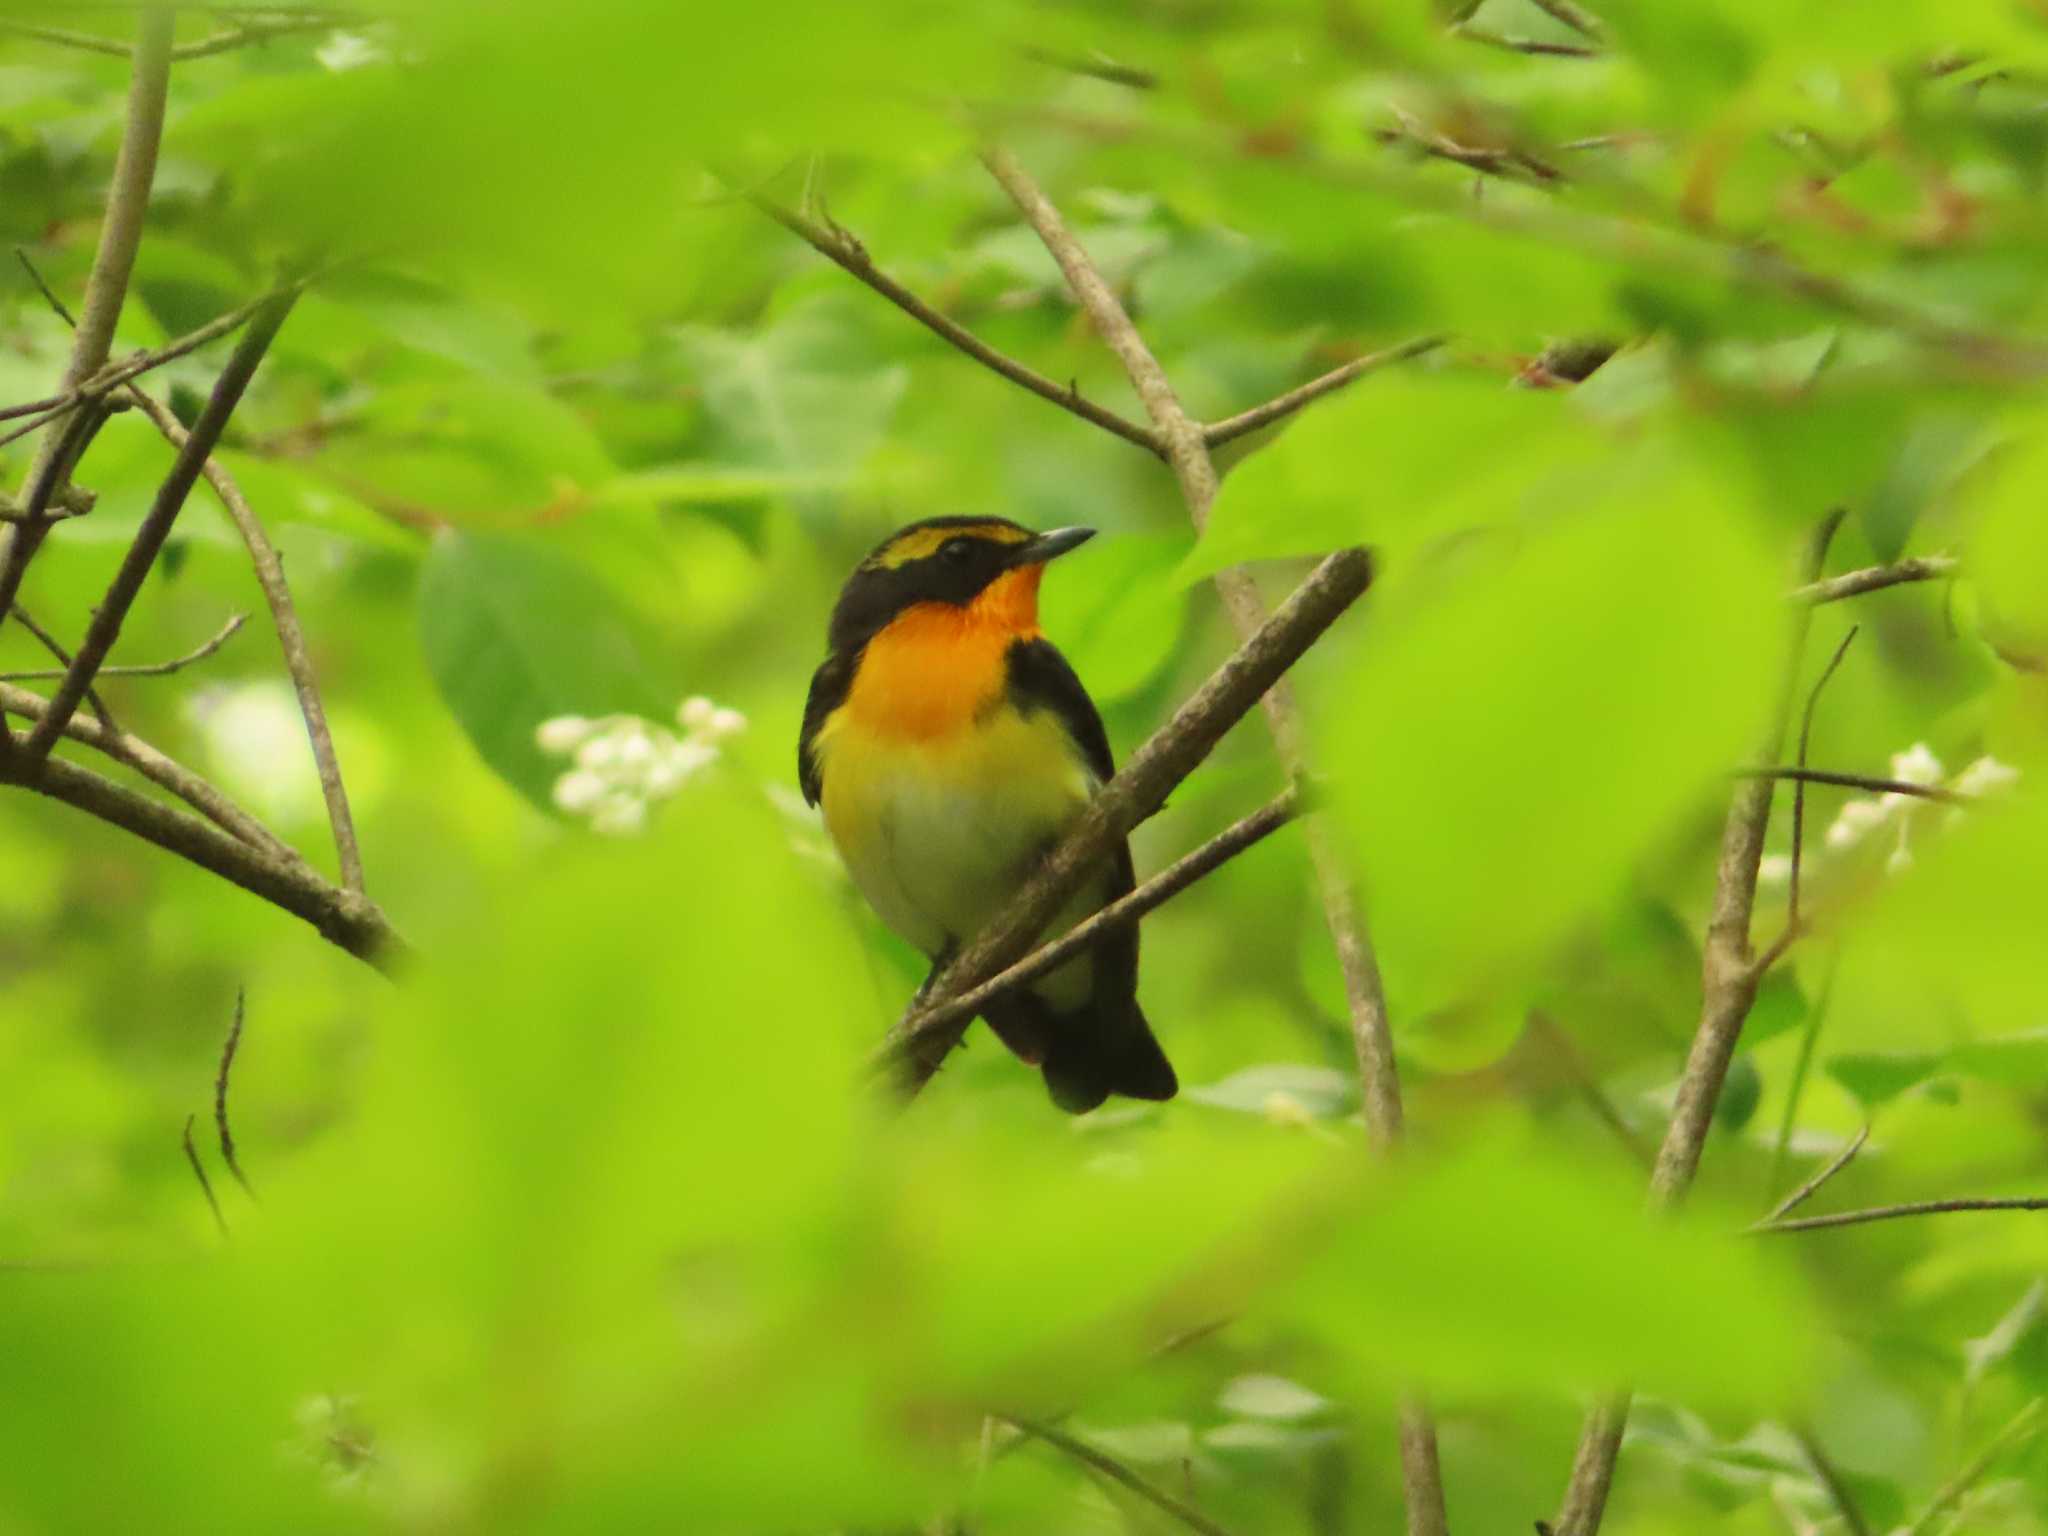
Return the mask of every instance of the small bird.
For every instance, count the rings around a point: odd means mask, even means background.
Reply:
[[[825,823],[856,885],[886,924],[940,966],[1002,908],[1030,869],[1115,770],[1105,727],[1076,674],[1039,628],[1037,598],[1045,564],[1091,538],[1093,529],[1075,527],[1040,533],[995,517],[941,517],[906,525],[868,554],[846,582],[829,621],[827,658],[812,678],[799,743],[799,780],[807,802],[823,805]],[[1137,1003],[1137,932],[1125,926],[1059,970],[987,1004],[981,1015],[1013,1054],[1042,1070],[1052,1101],[1071,1114],[1094,1110],[1110,1093],[1161,1101],[1177,1093],[1177,1079]],[[1134,886],[1129,847],[1123,845],[1053,924],[1060,932]]]

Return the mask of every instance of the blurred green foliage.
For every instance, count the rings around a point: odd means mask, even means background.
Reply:
[[[116,1531],[1157,1531],[1168,1518],[1006,1424],[1052,1418],[1237,1532],[1334,1536],[1399,1528],[1398,1401],[1433,1393],[1455,1531],[1524,1530],[1555,1507],[1585,1395],[1626,1380],[1642,1388],[1607,1528],[1633,1533],[1843,1530],[1795,1430],[1825,1447],[1873,1530],[1908,1522],[2048,1385],[2040,1218],[1977,1214],[1752,1240],[1733,1235],[1870,1123],[1871,1141],[1811,1208],[2041,1191],[2048,1105],[2042,974],[2048,559],[2038,387],[2048,323],[2048,28],[2026,3],[1603,5],[1597,45],[1530,0],[1377,3],[472,5],[419,0],[177,63],[156,194],[116,352],[160,344],[246,299],[293,262],[335,263],[287,324],[222,453],[286,554],[358,815],[370,890],[425,959],[396,987],[249,896],[48,801],[0,794],[0,1536]],[[1043,612],[1128,753],[1228,649],[1204,576],[1247,560],[1276,597],[1308,554],[1362,540],[1381,553],[1379,586],[1298,668],[1320,773],[1380,939],[1413,1144],[1392,1168],[1366,1157],[1340,976],[1290,830],[1149,918],[1143,998],[1188,1086],[1179,1102],[1066,1121],[981,1031],[909,1115],[881,1113],[862,1064],[922,970],[854,899],[790,783],[804,687],[843,573],[897,523],[963,509],[1106,532],[1048,577]],[[2003,800],[1961,812],[1814,788],[1805,807],[1805,937],[1763,987],[1684,1216],[1646,1223],[1639,1193],[1692,1035],[1727,769],[1756,758],[1778,688],[1793,554],[1831,504],[1850,508],[1829,568],[1955,551],[1961,573],[1817,609],[1794,694],[1863,626],[1815,711],[1813,762],[1875,775],[1923,741],[1949,784],[1987,755],[2019,772]],[[1224,418],[1362,353],[1440,331],[1447,344],[1218,451],[1224,491],[1200,540],[1161,465],[965,360],[745,205],[754,187],[853,233],[878,265],[997,348],[1136,420],[1140,404],[971,149],[1001,133],[1058,200],[1198,417]],[[120,721],[220,782],[325,867],[328,833],[297,713],[234,530],[201,492],[122,635],[120,662],[183,655],[242,610],[253,622],[203,666],[102,685]],[[0,233],[76,304],[118,140],[128,65],[32,29],[131,38],[132,8],[0,5]],[[689,694],[747,717],[632,839],[558,813],[544,720],[633,714],[667,727]],[[107,426],[79,475],[99,507],[56,530],[22,593],[29,612],[75,641],[170,459],[133,412]],[[1161,866],[1274,789],[1271,749],[1248,724],[1137,835],[1140,870]],[[1929,1529],[2042,1532],[2048,1441],[2017,1434]],[[0,266],[0,406],[50,392],[68,335],[21,270]],[[231,1104],[250,1196],[199,1138],[230,1232],[217,1233],[178,1142],[211,1088],[237,988],[249,997]],[[1779,793],[1756,916],[1760,944],[1785,922],[1790,792]],[[188,418],[225,353],[211,347],[148,379]],[[180,18],[185,43],[240,24],[233,12]],[[0,669],[47,660],[9,623]],[[27,439],[0,451],[0,485],[20,484]],[[1609,360],[1576,384],[1563,343]]]

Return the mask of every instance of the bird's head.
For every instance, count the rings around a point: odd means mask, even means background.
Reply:
[[[1093,528],[1071,527],[1038,533],[1005,519],[989,517],[941,517],[907,525],[882,542],[859,564],[843,588],[831,619],[830,642],[836,650],[860,645],[909,610],[929,604],[959,610],[962,618],[1019,631],[1035,630],[1038,585],[1045,563],[1093,537]]]

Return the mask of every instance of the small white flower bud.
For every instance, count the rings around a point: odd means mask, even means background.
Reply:
[[[1967,766],[1957,778],[1953,786],[1958,793],[1969,796],[1977,796],[1997,792],[2014,784],[2021,777],[2019,769],[1987,755],[1977,759]]]
[[[575,761],[578,767],[596,773],[610,773],[620,764],[624,739],[613,727],[583,742],[576,752]]]
[[[1888,874],[1897,875],[1913,867],[1914,860],[1909,847],[1902,842],[1888,857],[1885,866]]]
[[[1943,765],[1925,743],[1915,743],[1907,752],[1893,755],[1891,777],[1900,781],[1926,786],[1937,784],[1944,777]]]
[[[708,728],[717,712],[717,707],[711,699],[702,695],[693,695],[683,701],[677,713],[678,722],[687,730],[694,732]]]
[[[1882,801],[1868,799],[1853,799],[1843,805],[1827,831],[1825,840],[1828,846],[1839,851],[1853,846],[1888,818],[1888,808]]]
[[[541,723],[536,732],[536,742],[541,750],[552,755],[565,756],[575,751],[591,732],[593,724],[582,717],[570,715],[551,718]]]
[[[563,775],[556,780],[552,792],[552,798],[557,807],[569,814],[579,815],[588,811],[607,795],[609,787],[605,779],[596,773],[580,769]]]
[[[593,831],[605,836],[630,836],[644,829],[647,817],[647,804],[641,797],[627,792],[614,792],[603,797],[591,812],[590,824]]]
[[[747,722],[746,717],[738,711],[727,707],[722,707],[715,710],[710,719],[707,733],[715,738],[725,738],[738,734],[746,728]]]
[[[644,728],[617,737],[617,766],[631,776],[639,775],[652,766],[657,757],[656,743]]]

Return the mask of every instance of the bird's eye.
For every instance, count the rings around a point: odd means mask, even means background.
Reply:
[[[941,545],[940,556],[947,562],[956,566],[962,566],[972,561],[975,555],[975,541],[967,538],[954,538]]]

